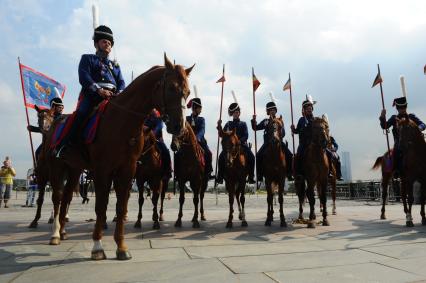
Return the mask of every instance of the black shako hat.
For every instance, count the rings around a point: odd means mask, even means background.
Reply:
[[[407,101],[406,97],[398,97],[400,98],[395,98],[393,102],[393,105],[391,106],[396,106],[397,108],[400,107],[406,107],[407,105]]]
[[[229,116],[232,116],[235,111],[240,111],[240,108],[238,103],[234,102],[233,104],[232,102],[228,108],[228,112]]]
[[[199,106],[197,107],[202,107],[201,99],[197,97],[192,99],[187,103],[187,108],[193,108]]]
[[[112,30],[108,27],[104,25],[99,25],[94,31],[93,39],[95,43],[102,39],[106,39],[110,41],[112,46],[114,45],[114,42]]]
[[[63,102],[61,98],[60,97],[57,97],[53,98],[50,102],[50,107],[52,108],[54,106],[63,106]]]
[[[275,102],[268,102],[266,105],[266,109],[267,111],[273,109],[277,110],[277,107]]]

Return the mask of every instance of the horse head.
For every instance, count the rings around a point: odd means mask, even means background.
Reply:
[[[401,149],[404,150],[411,148],[415,149],[415,147],[422,143],[425,143],[423,135],[418,127],[415,122],[414,122],[408,118],[404,118],[400,119],[397,118],[397,125],[399,136],[398,141]]]
[[[174,134],[172,137],[171,149],[174,151],[179,151],[182,147],[184,145],[194,145],[194,147],[197,143],[195,134],[192,129],[189,123],[185,122],[185,126],[178,134]]]
[[[322,118],[318,117],[316,117],[312,120],[311,129],[311,143],[312,143],[319,146],[325,149],[330,140],[329,135],[329,127],[327,119],[323,116]]]
[[[49,130],[52,124],[54,119],[53,116],[53,111],[46,109],[41,109],[36,105],[35,104],[35,109],[37,112],[38,121],[38,125],[41,130],[43,134],[46,134]]]
[[[222,135],[222,147],[226,155],[226,163],[227,167],[232,167],[233,164],[236,159],[240,154],[241,151],[240,142],[237,135],[236,134],[236,130],[235,128],[231,131],[223,132]]]
[[[174,65],[167,57],[164,53],[165,69],[162,80],[160,81],[158,89],[160,93],[157,93],[154,97],[155,102],[155,107],[160,110],[162,120],[165,122],[167,131],[168,132],[174,135],[178,135],[184,127],[184,116],[185,102],[190,93],[188,78],[195,64],[191,67],[186,69],[179,65]]]
[[[266,128],[267,142],[272,145],[281,146],[281,142],[283,137],[283,131],[284,123],[283,125],[282,115],[278,118],[269,117],[269,122]]]

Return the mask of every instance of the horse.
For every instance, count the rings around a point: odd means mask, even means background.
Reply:
[[[204,194],[207,187],[208,179],[205,169],[204,152],[198,142],[190,124],[186,122],[184,130],[181,135],[173,135],[172,140],[172,150],[176,152],[175,159],[175,175],[177,179],[180,194],[179,197],[179,209],[178,218],[175,223],[175,227],[182,227],[182,221],[181,219],[183,215],[182,210],[185,199],[185,185],[188,180],[193,194],[194,214],[192,220],[192,228],[199,228],[200,226],[198,219],[198,205],[200,201],[200,208],[201,220],[205,220],[203,204]]]
[[[372,170],[376,170],[380,167],[381,168],[382,178],[381,184],[382,194],[382,204],[380,220],[381,219],[383,220],[386,219],[385,208],[388,196],[388,186],[393,176],[394,172],[392,161],[393,156],[393,151],[391,150],[392,151],[388,151],[382,156],[378,157],[375,162],[372,168]],[[399,181],[394,180],[394,184],[395,184]]]
[[[82,169],[87,169],[93,172],[96,200],[95,206],[96,216],[96,222],[92,237],[94,244],[91,254],[92,260],[105,260],[106,256],[101,242],[103,229],[105,222],[110,188],[113,182],[117,198],[116,210],[117,220],[114,237],[117,246],[116,255],[118,260],[129,260],[131,256],[127,246],[124,241],[124,218],[127,212],[127,206],[131,184],[136,171],[136,162],[142,153],[143,145],[142,131],[145,118],[153,108],[160,110],[168,132],[172,134],[179,134],[184,126],[184,117],[183,113],[186,98],[190,95],[188,77],[194,66],[186,69],[179,65],[173,65],[164,53],[164,66],[155,66],[139,76],[119,95],[110,99],[103,113],[97,129],[96,138],[91,144],[78,144],[67,149],[60,158],[55,157],[50,146],[53,134],[59,122],[53,124],[49,132],[47,141],[43,149],[48,157],[50,173],[49,177],[53,190],[52,198],[54,205],[54,214],[55,220],[50,244],[55,245],[60,244],[60,239],[66,239],[65,224],[65,206],[72,197],[72,191],[78,187],[78,181]]]
[[[157,145],[157,140],[152,130],[144,131],[144,145],[142,153],[137,163],[138,163],[136,170],[136,181],[139,192],[139,200],[138,198],[139,205],[138,218],[134,226],[136,228],[141,228],[142,208],[144,201],[144,197],[143,195],[145,182],[147,182],[152,192],[151,200],[154,207],[152,219],[154,221],[153,225],[153,229],[159,229],[160,227],[159,221],[163,221],[163,204],[165,196],[165,191],[167,188],[168,178],[164,179],[162,170],[160,150]],[[161,202],[160,211],[160,215],[158,215],[157,208],[159,197]]]
[[[44,201],[45,190],[48,180],[48,167],[46,163],[46,157],[41,149],[41,153],[37,155],[36,166],[34,171],[36,175],[37,185],[38,190],[37,207],[36,214],[33,220],[28,227],[31,228],[37,228],[39,220],[41,216],[41,211]],[[47,134],[54,120],[54,115],[53,110],[49,109],[41,109],[35,105],[35,109],[37,112],[38,125],[42,135],[42,144],[40,147],[42,148],[45,142]]]
[[[402,152],[402,175],[401,173],[402,182],[401,193],[404,209],[406,216],[406,227],[414,227],[411,210],[414,199],[413,194],[413,186],[416,181],[421,184],[421,194],[420,198],[421,209],[422,225],[426,225],[425,209],[426,187],[426,143],[423,135],[416,124],[416,123],[408,119],[404,119],[397,120],[397,124],[399,135],[399,141],[400,149]],[[408,207],[407,204],[407,199],[408,201]]]
[[[263,163],[259,165],[262,166],[264,171],[265,183],[267,194],[267,202],[268,206],[267,213],[267,217],[265,222],[265,226],[271,226],[271,222],[273,221],[273,202],[274,190],[278,190],[278,198],[280,206],[280,227],[287,227],[287,225],[283,211],[283,198],[286,175],[286,162],[284,153],[282,147],[282,130],[284,126],[282,118],[283,117],[275,118],[270,117],[268,125],[266,129],[266,147],[264,153]]]
[[[247,157],[244,152],[244,150],[236,134],[236,129],[226,132],[222,130],[219,134],[222,138],[222,146],[226,159],[224,173],[225,186],[228,193],[229,203],[229,214],[228,221],[225,228],[232,228],[234,196],[237,201],[239,212],[239,218],[241,221],[241,227],[247,227],[248,225],[245,216],[245,212],[244,208],[245,202],[245,186],[248,173]]]
[[[320,202],[323,208],[322,213],[323,218],[322,225],[325,226],[329,226],[330,224],[327,218],[327,209],[326,205],[327,197],[327,187],[329,168],[329,161],[325,151],[326,146],[329,141],[329,128],[328,123],[324,116],[321,118],[316,116],[313,120],[310,127],[306,129],[310,138],[309,144],[305,150],[304,155],[301,161],[304,173],[303,177],[299,176],[295,181],[299,200],[299,219],[303,219],[303,204],[305,199],[305,195],[308,197],[310,208],[309,220],[307,224],[307,228],[315,228],[315,221],[316,217],[315,212],[315,198],[314,187],[317,186]],[[305,179],[307,184],[306,193],[305,190]]]

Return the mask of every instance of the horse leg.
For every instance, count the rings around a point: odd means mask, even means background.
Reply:
[[[300,175],[296,177],[295,184],[297,194],[299,202],[299,214],[298,218],[299,220],[303,220],[303,208],[305,197],[305,183],[302,176],[301,177]]]
[[[424,182],[422,182],[421,185],[422,185],[421,200],[421,209],[420,214],[422,218],[422,225],[426,225],[425,205],[426,199],[426,191],[424,187],[423,187]]]
[[[266,182],[265,183],[267,191],[267,217],[265,222],[265,226],[271,226],[272,219],[271,210],[272,212],[273,200],[273,195],[270,181]]]
[[[152,219],[154,223],[153,224],[153,229],[160,229],[159,218],[158,212],[157,211],[158,201],[160,197],[161,191],[161,180],[156,184],[150,184],[150,186],[152,189],[152,198],[153,210],[153,214]]]
[[[333,201],[332,208],[332,215],[336,215],[337,214],[336,211],[336,179],[335,175],[334,175],[331,181],[331,189],[332,203]]]
[[[316,217],[315,212],[315,201],[314,184],[308,181],[307,191],[306,193],[309,201],[310,209],[309,221],[307,227],[310,228],[315,228],[315,221]]]
[[[144,189],[143,185],[145,181],[143,180],[138,180],[139,178],[136,179],[136,180],[138,188],[138,194],[139,192],[138,199],[138,206],[139,204],[138,212],[138,216],[137,220],[134,225],[134,228],[140,228],[142,227],[141,223],[142,215],[142,209],[144,202]]]
[[[409,227],[414,227],[412,213],[412,206],[414,201],[413,192],[413,188],[414,182],[408,182],[406,187],[406,191],[408,196],[408,212],[406,216],[406,226]]]
[[[58,178],[60,180],[56,180],[52,182],[52,191],[53,213],[53,219],[54,219],[52,228],[53,232],[49,243],[51,245],[59,245],[60,243],[60,229],[59,214],[61,203],[63,191],[63,182]]]
[[[322,205],[323,209],[322,211],[323,221],[322,225],[324,226],[328,226],[330,225],[328,220],[327,217],[328,216],[327,209],[327,178],[324,178],[324,179],[319,186],[321,191],[320,196],[320,201]]]
[[[241,226],[243,227],[247,227],[248,225],[245,216],[245,208],[244,210],[245,204],[245,177],[244,180],[243,180],[239,183],[241,195],[240,193],[241,212],[242,220]]]
[[[240,200],[240,193],[239,188],[237,188],[236,195],[235,194],[236,199],[239,212],[239,220],[242,220],[242,212]]]
[[[204,197],[207,186],[207,180],[203,180],[203,184],[200,193],[200,218],[202,221],[206,221],[206,219],[204,211]]]
[[[107,259],[101,241],[103,233],[104,228],[106,223],[106,212],[108,204],[109,194],[112,182],[111,178],[101,175],[95,174],[94,178],[95,194],[95,205],[96,221],[92,237],[94,244],[91,253],[91,258],[94,260],[102,260]]]
[[[284,182],[279,185],[279,187],[278,196],[280,208],[280,226],[283,227],[287,227],[287,225],[284,214],[283,210],[283,206],[284,196],[283,198],[284,190]]]
[[[382,185],[381,183],[382,189],[382,203],[381,214],[380,219],[386,219],[385,210],[388,194],[388,187],[391,176],[390,174],[382,172]]]
[[[192,220],[193,224],[192,227],[195,228],[200,228],[200,225],[198,219],[199,210],[198,209],[199,201],[199,197],[200,193],[201,185],[202,180],[198,180],[196,181],[191,181],[191,186],[193,189],[193,198],[194,210],[194,214]]]
[[[228,184],[230,183],[226,181],[227,191],[228,191],[229,205],[229,212],[228,221],[226,225],[226,228],[232,228],[233,226],[232,219],[233,221],[233,213],[234,211],[233,206],[234,202],[235,186],[234,184]]]
[[[164,202],[166,191],[168,187],[168,179],[164,179],[160,182],[162,182],[162,188],[160,202],[160,212],[159,221],[164,221],[163,212],[163,208]]]
[[[38,224],[38,220],[40,219],[41,215],[41,211],[44,201],[45,190],[47,182],[48,181],[43,179],[42,181],[37,180],[37,184],[39,192],[37,200],[37,209],[36,214],[34,219],[29,226],[29,228],[37,228]]]
[[[179,188],[180,192],[179,197],[179,209],[178,218],[176,222],[175,223],[175,227],[182,227],[182,221],[181,219],[183,215],[182,209],[185,201],[185,182],[183,181],[179,181]]]

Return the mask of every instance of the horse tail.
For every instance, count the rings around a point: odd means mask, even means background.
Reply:
[[[376,161],[371,169],[373,170],[377,170],[378,168],[382,166],[383,156],[381,156],[377,158]]]

